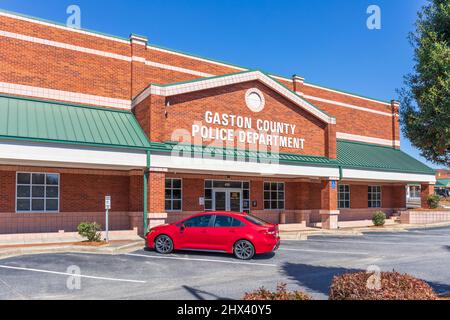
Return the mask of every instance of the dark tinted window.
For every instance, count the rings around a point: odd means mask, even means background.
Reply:
[[[263,220],[256,217],[250,215],[246,215],[245,218],[247,220],[254,224],[259,225],[265,225],[268,223]]]
[[[232,226],[235,227],[241,227],[245,226],[245,224],[239,220],[237,219],[233,219],[233,221]]]
[[[185,227],[208,227],[209,225],[210,220],[212,216],[210,215],[200,215],[202,216],[197,216],[189,219],[185,221],[184,222]]]
[[[233,217],[221,215],[216,215],[215,221],[214,223],[214,227],[231,227],[233,224]]]

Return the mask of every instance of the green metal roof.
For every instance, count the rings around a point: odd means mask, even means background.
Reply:
[[[369,144],[351,142],[339,140],[337,142],[337,161],[324,157],[283,153],[278,154],[236,149],[232,149],[184,144],[178,144],[171,142],[161,143],[151,142],[151,150],[155,152],[169,153],[174,151],[192,156],[197,155],[219,158],[223,159],[226,155],[228,159],[246,160],[271,161],[277,161],[281,163],[300,164],[330,167],[366,170],[388,171],[393,172],[434,175],[434,170],[403,152],[397,149]]]
[[[161,143],[151,142],[151,150],[155,152],[160,152],[169,153],[173,151],[181,153],[184,155],[187,153],[191,156],[199,155],[217,158],[225,159],[250,160],[257,160],[260,162],[272,162],[274,161],[284,163],[302,163],[310,165],[327,166],[336,167],[336,161],[325,157],[314,156],[283,153],[270,153],[248,150],[223,148],[217,147],[192,145],[188,144],[179,144],[172,142]]]
[[[398,149],[370,144],[338,140],[337,143],[337,163],[344,168],[350,168],[370,170],[390,171],[395,172],[425,174],[434,175],[434,170],[424,164]]]
[[[435,187],[442,188],[449,188],[450,186],[450,179],[438,179],[436,183]]]
[[[8,139],[86,145],[105,147],[116,147],[134,149],[148,149],[150,145],[148,140],[131,111],[125,111],[71,104],[52,102],[42,100],[21,98],[12,96],[0,95],[0,139]]]

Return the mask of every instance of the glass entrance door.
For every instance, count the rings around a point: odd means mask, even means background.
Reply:
[[[238,189],[213,189],[213,210],[216,211],[241,212],[242,212],[242,190]]]
[[[226,197],[227,199],[227,192],[225,191],[215,191],[214,194],[215,206],[214,210],[217,211],[227,211],[227,205],[226,207],[227,202]]]
[[[241,191],[228,191],[229,197],[229,210],[226,211],[237,212],[242,212],[241,207]]]

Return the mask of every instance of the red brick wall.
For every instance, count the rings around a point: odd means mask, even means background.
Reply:
[[[104,198],[108,193],[111,197],[112,207],[112,211],[129,211],[129,176],[103,176],[89,175],[67,174],[61,174],[60,189],[61,199],[60,212],[93,212],[104,211]]]
[[[128,61],[107,57],[4,37],[0,37],[2,69],[0,67],[0,82],[13,83],[123,99],[130,99],[152,82],[163,84],[196,79],[201,76],[188,73],[170,70],[147,65],[139,61]],[[117,41],[107,37],[101,37],[86,33],[82,33],[14,18],[7,17],[0,15],[0,30],[100,51],[124,56],[129,59],[134,55],[145,58],[150,61],[193,70],[213,75],[220,75],[241,71],[240,68],[206,61],[168,51],[162,51],[150,46],[132,45],[126,40]],[[380,115],[311,100],[313,104],[325,110],[337,118],[336,131],[387,139],[399,138],[399,130],[397,121],[392,122],[392,117]],[[383,112],[392,113],[390,105],[375,102],[324,89],[302,85],[301,90],[307,95],[333,100]],[[293,81],[276,79],[292,89]]]
[[[127,175],[105,175],[69,173],[60,173],[60,211],[63,212],[93,212],[104,211],[104,198],[107,193],[112,196],[112,211],[139,211],[138,199],[142,198],[142,192],[136,192],[138,187],[142,191],[142,181],[140,176],[133,176],[132,179],[138,182],[132,195],[129,193],[130,177]],[[16,176],[16,171],[0,171],[0,212],[15,212]],[[58,169],[51,170],[51,169],[34,168],[31,172],[48,172],[59,173]],[[129,202],[133,202],[133,208],[130,209]]]
[[[182,180],[182,199],[183,197],[182,205],[183,211],[201,211],[205,208],[199,204],[199,198],[204,196],[204,180],[200,179],[192,178],[186,178]]]
[[[16,172],[0,171],[0,212],[15,212],[15,194],[16,192],[15,190]]]
[[[166,174],[163,172],[150,172],[149,176],[148,187],[148,199],[149,203],[148,210],[149,213],[161,213],[165,212],[165,180]]]
[[[129,211],[134,212],[142,212],[143,210],[143,178],[142,173],[138,175],[130,175],[129,180],[129,190],[128,194],[129,202]]]
[[[130,99],[130,62],[114,59],[107,59],[101,56],[48,46],[4,37],[0,37],[0,58],[2,62],[0,70],[0,82],[4,82],[80,93],[103,96],[111,98]]]
[[[97,170],[29,167],[0,166],[0,233],[56,232],[61,229],[70,232],[76,231],[77,224],[83,221],[94,221],[100,223],[103,228],[105,221],[104,196],[108,193],[112,198],[112,209],[110,213],[110,230],[122,230],[130,228],[129,212],[142,211],[142,177],[140,172],[125,172]],[[60,213],[15,213],[16,177],[16,171],[27,172],[43,172],[60,173]]]

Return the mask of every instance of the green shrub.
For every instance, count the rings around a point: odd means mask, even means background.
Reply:
[[[376,211],[378,212],[375,212],[372,218],[373,224],[376,226],[384,226],[386,218],[386,214],[385,213],[381,211]]]
[[[307,294],[300,291],[287,291],[287,285],[282,283],[278,285],[276,291],[274,292],[268,290],[263,287],[253,292],[245,293],[243,300],[311,300],[312,298]]]
[[[434,194],[429,196],[428,195],[427,202],[428,204],[431,209],[435,209],[439,207],[440,199],[440,197],[438,195]]]
[[[101,238],[101,233],[99,232],[101,227],[100,225],[95,222],[89,223],[91,222],[83,222],[78,225],[77,229],[79,234],[83,237],[88,238],[86,239],[90,242],[100,242]]]
[[[373,273],[359,272],[355,273],[349,273],[339,276],[334,276],[330,289],[329,299],[332,300],[436,300],[437,296],[431,287],[425,282],[406,274],[402,274],[395,272],[380,272],[379,289],[371,288],[367,284],[370,276],[377,276]]]

